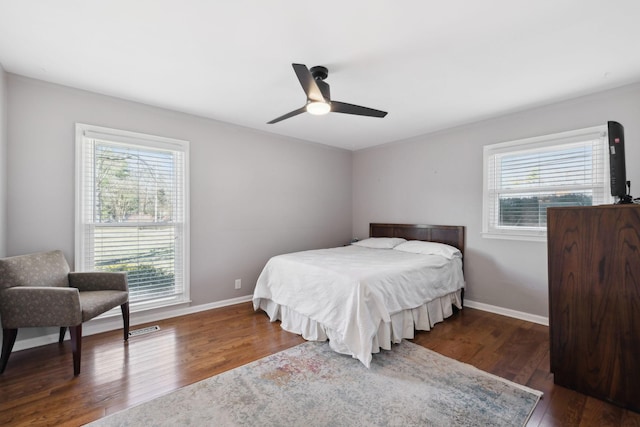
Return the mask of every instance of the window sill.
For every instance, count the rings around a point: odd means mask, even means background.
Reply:
[[[483,232],[481,234],[483,238],[491,239],[514,240],[521,241],[525,241],[546,242],[547,238],[546,233],[543,235],[518,234],[514,233],[495,233]]]

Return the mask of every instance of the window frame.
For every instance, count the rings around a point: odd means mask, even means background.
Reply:
[[[87,218],[85,204],[93,202],[85,200],[84,174],[88,171],[84,162],[89,143],[88,140],[98,139],[125,146],[176,152],[180,152],[183,158],[182,173],[179,179],[180,191],[182,195],[182,210],[179,215],[183,220],[175,223],[175,230],[180,236],[181,241],[178,252],[173,259],[181,257],[182,283],[182,292],[172,296],[164,297],[141,301],[130,301],[130,310],[133,312],[190,303],[190,257],[189,168],[189,141],[182,140],[80,123],[76,123],[75,208],[75,271],[96,271],[89,268],[86,259],[88,255],[87,240],[85,231],[87,224],[94,221]],[[137,222],[130,225],[132,227],[141,226]],[[113,309],[105,315],[113,315]]]
[[[592,127],[529,138],[487,145],[483,146],[483,200],[482,237],[487,238],[533,241],[546,241],[546,227],[535,227],[501,226],[496,223],[499,216],[499,196],[501,192],[495,184],[498,178],[497,174],[491,179],[490,163],[498,156],[537,151],[564,146],[568,147],[573,144],[599,139],[600,164],[593,167],[600,167],[602,181],[584,188],[592,188],[602,192],[603,196],[601,202],[596,200],[594,204],[610,204],[614,202],[610,192],[610,182],[607,125],[601,125]],[[544,187],[534,187],[528,192],[544,194]],[[553,191],[561,190],[557,188]],[[505,194],[510,192],[505,190]]]

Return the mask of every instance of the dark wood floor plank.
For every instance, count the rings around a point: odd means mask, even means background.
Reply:
[[[5,373],[0,377],[0,426],[38,425],[47,426],[77,426],[165,394],[184,386],[245,364],[301,343],[304,339],[282,330],[278,323],[271,323],[263,312],[254,313],[250,303],[236,305],[133,327],[160,325],[160,331],[133,337],[126,344],[121,337],[121,330],[83,337],[82,373],[77,377],[73,377],[71,349],[68,341],[12,353]],[[473,309],[466,308],[446,321],[436,325],[430,332],[417,332],[413,342],[481,369],[544,392],[544,396],[530,419],[529,426],[613,426],[617,425],[640,426],[640,415],[553,384],[553,376],[549,371],[549,346],[548,327]]]
[[[589,397],[586,401],[582,416],[582,421],[581,425],[588,426],[586,425],[607,427],[608,426],[618,426],[621,424],[623,413],[623,409],[610,405],[600,400]]]

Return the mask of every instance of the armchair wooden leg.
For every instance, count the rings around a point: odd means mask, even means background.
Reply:
[[[64,339],[66,333],[67,327],[60,327],[59,338],[59,343],[61,343],[65,340]]]
[[[14,345],[17,335],[17,329],[9,329],[3,328],[3,338],[2,349],[0,359],[0,374],[4,372],[5,369],[8,362],[8,359]]]
[[[128,302],[126,303],[121,305],[121,309],[123,318],[123,322],[124,340],[127,341],[129,336],[129,317],[130,319],[129,312],[129,304]]]
[[[74,377],[80,374],[81,354],[82,328],[82,324],[75,326],[69,327],[71,338],[73,358],[74,372]]]

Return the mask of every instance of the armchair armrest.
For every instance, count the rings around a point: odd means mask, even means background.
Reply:
[[[3,328],[13,329],[22,327],[75,326],[82,322],[81,309],[78,290],[74,288],[62,287],[40,287],[19,286],[0,290],[0,318]]]
[[[69,283],[71,287],[76,288],[81,291],[115,290],[128,292],[128,283],[126,273],[120,272],[71,272],[69,275]]]

